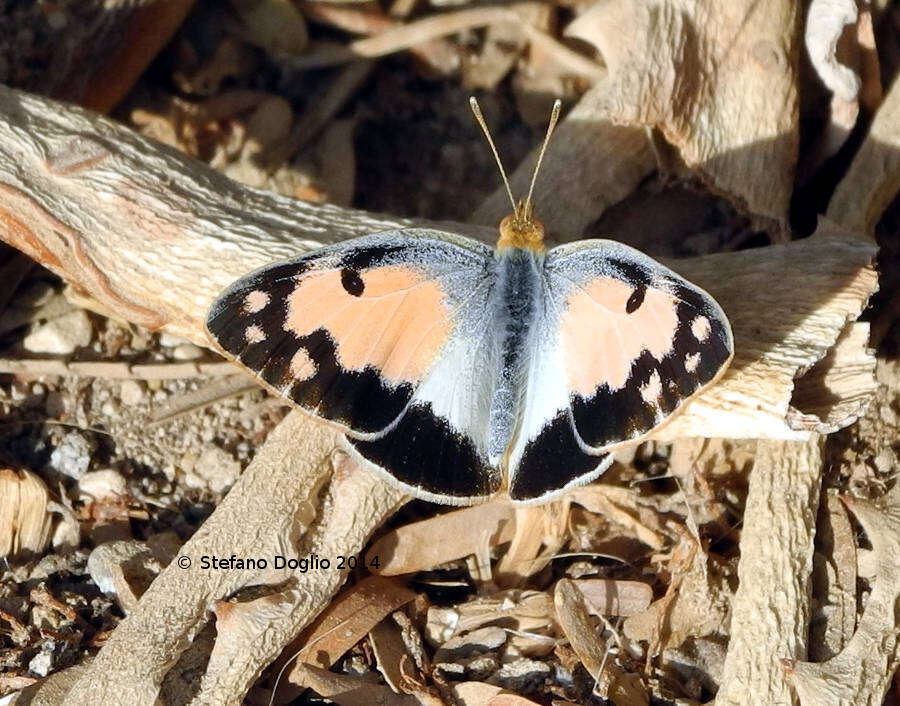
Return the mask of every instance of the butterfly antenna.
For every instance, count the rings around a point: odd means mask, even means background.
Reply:
[[[478,103],[474,96],[469,99],[471,109],[489,144],[494,156],[500,172],[514,213],[519,213],[516,205],[507,176],[501,161],[496,147],[491,136]]]
[[[553,105],[547,131],[536,163],[527,197],[525,201],[525,208],[529,213],[533,207],[533,194],[537,178],[543,158],[551,137],[559,118],[561,107],[561,102],[558,98]]]

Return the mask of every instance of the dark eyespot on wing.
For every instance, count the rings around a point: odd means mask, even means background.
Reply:
[[[564,488],[582,478],[588,481],[605,461],[606,457],[586,454],[579,446],[573,432],[567,412],[561,411],[553,418],[534,439],[527,443],[522,456],[510,478],[509,495],[512,500],[521,502],[537,499]]]
[[[646,285],[642,284],[638,284],[634,291],[628,299],[626,303],[626,313],[630,314],[636,311],[643,302],[646,294]]]
[[[413,404],[392,430],[376,441],[349,440],[354,448],[365,458],[404,484],[433,495],[460,499],[489,496],[499,490],[500,480],[498,471],[481,458],[470,439],[454,430],[446,421],[434,415],[429,404]]]
[[[358,271],[345,267],[341,271],[341,282],[345,291],[353,296],[359,297],[364,293],[364,283]]]

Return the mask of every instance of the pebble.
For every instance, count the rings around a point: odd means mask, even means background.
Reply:
[[[204,356],[204,350],[198,346],[191,343],[186,343],[175,347],[172,351],[172,358],[175,360],[184,361],[195,360]]]
[[[539,661],[527,659],[520,659],[504,665],[489,679],[488,683],[494,684],[518,693],[531,693],[541,686],[546,678],[550,675],[552,670],[548,664]]]
[[[126,480],[120,473],[112,469],[102,469],[84,473],[79,480],[78,487],[80,495],[85,496],[96,501],[106,498],[128,495]]]
[[[51,651],[41,649],[29,662],[28,667],[30,672],[39,677],[45,677],[49,674],[53,667],[53,655]]]
[[[90,464],[93,448],[89,441],[78,433],[73,431],[66,434],[61,442],[50,455],[49,466],[58,472],[79,480],[86,472]]]
[[[89,345],[93,334],[93,328],[87,314],[82,310],[75,310],[39,326],[31,331],[23,340],[23,346],[28,352],[61,355],[67,355],[73,353],[77,348]]]
[[[435,662],[451,662],[498,649],[505,644],[507,637],[506,631],[498,627],[490,626],[477,629],[460,636],[456,636],[445,642],[435,654],[434,658]]]
[[[212,446],[203,451],[195,463],[191,472],[185,476],[185,483],[191,487],[207,487],[214,492],[222,492],[229,488],[239,477],[241,469],[240,463],[224,450],[216,446]]]
[[[169,333],[161,333],[159,337],[159,344],[163,347],[173,348],[189,342],[185,339]]]
[[[126,380],[121,384],[120,391],[120,397],[124,405],[133,406],[140,404],[143,400],[144,394],[143,388],[139,382],[134,380]]]

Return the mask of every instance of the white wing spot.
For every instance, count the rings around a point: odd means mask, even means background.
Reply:
[[[316,373],[318,367],[316,363],[309,355],[306,349],[302,347],[297,350],[291,360],[290,367],[291,375],[295,381],[303,381],[312,378]]]
[[[692,321],[691,330],[694,336],[698,341],[703,342],[710,335],[711,328],[709,320],[705,317],[699,316]]]
[[[243,304],[244,311],[248,314],[254,314],[259,312],[268,305],[270,298],[269,294],[261,290],[254,290],[247,294]]]
[[[700,352],[696,352],[686,356],[684,364],[685,368],[688,372],[692,373],[696,371],[700,361]]]
[[[253,344],[258,343],[265,340],[266,336],[263,330],[259,326],[251,325],[245,331],[245,338],[248,343]]]
[[[659,399],[662,393],[662,382],[658,370],[654,370],[647,383],[640,387],[640,392],[642,397],[645,402],[658,407]]]

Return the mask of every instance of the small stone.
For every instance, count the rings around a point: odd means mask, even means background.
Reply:
[[[518,693],[531,693],[540,687],[552,671],[548,664],[534,660],[526,659],[520,659],[504,665],[489,679],[488,683],[494,684]]]
[[[93,328],[87,314],[82,310],[75,310],[39,326],[26,335],[23,341],[23,346],[28,352],[61,355],[67,355],[73,353],[77,348],[89,345],[93,334]]]
[[[897,459],[893,451],[888,447],[883,447],[876,455],[873,460],[873,464],[878,472],[884,474],[888,474],[894,471]]]
[[[79,480],[86,472],[90,464],[92,454],[94,449],[89,441],[78,433],[73,431],[65,435],[62,441],[53,451],[50,456],[49,465],[55,471]]]
[[[186,476],[186,483],[199,479],[202,485],[217,493],[222,492],[231,486],[239,477],[241,469],[240,463],[233,459],[231,455],[219,447],[213,446],[204,450],[195,463],[192,473]]]
[[[204,356],[204,351],[200,347],[190,343],[186,343],[175,347],[172,351],[172,357],[174,360],[185,361],[194,360]]]
[[[466,673],[467,677],[475,681],[484,681],[497,671],[499,667],[499,662],[495,654],[485,654],[476,657],[468,661],[465,665]]]
[[[143,388],[140,383],[134,380],[126,380],[121,384],[120,391],[120,396],[122,401],[125,405],[132,406],[138,405],[142,402],[144,395]]]
[[[160,334],[159,341],[160,346],[169,348],[173,348],[190,342],[186,340],[186,339],[166,332]]]
[[[506,631],[498,627],[490,626],[471,631],[463,635],[456,636],[445,642],[435,654],[434,658],[435,662],[451,662],[498,649],[505,644],[507,637]]]
[[[53,667],[53,656],[52,651],[42,649],[30,661],[28,667],[31,672],[37,676],[42,677],[46,677],[51,671]]]
[[[121,474],[112,469],[104,469],[95,471],[84,473],[78,483],[78,488],[81,495],[96,501],[106,498],[124,497],[128,495],[126,480]]]
[[[434,664],[435,669],[439,672],[442,678],[447,680],[460,679],[465,678],[465,667],[463,664],[454,662],[443,662]]]

